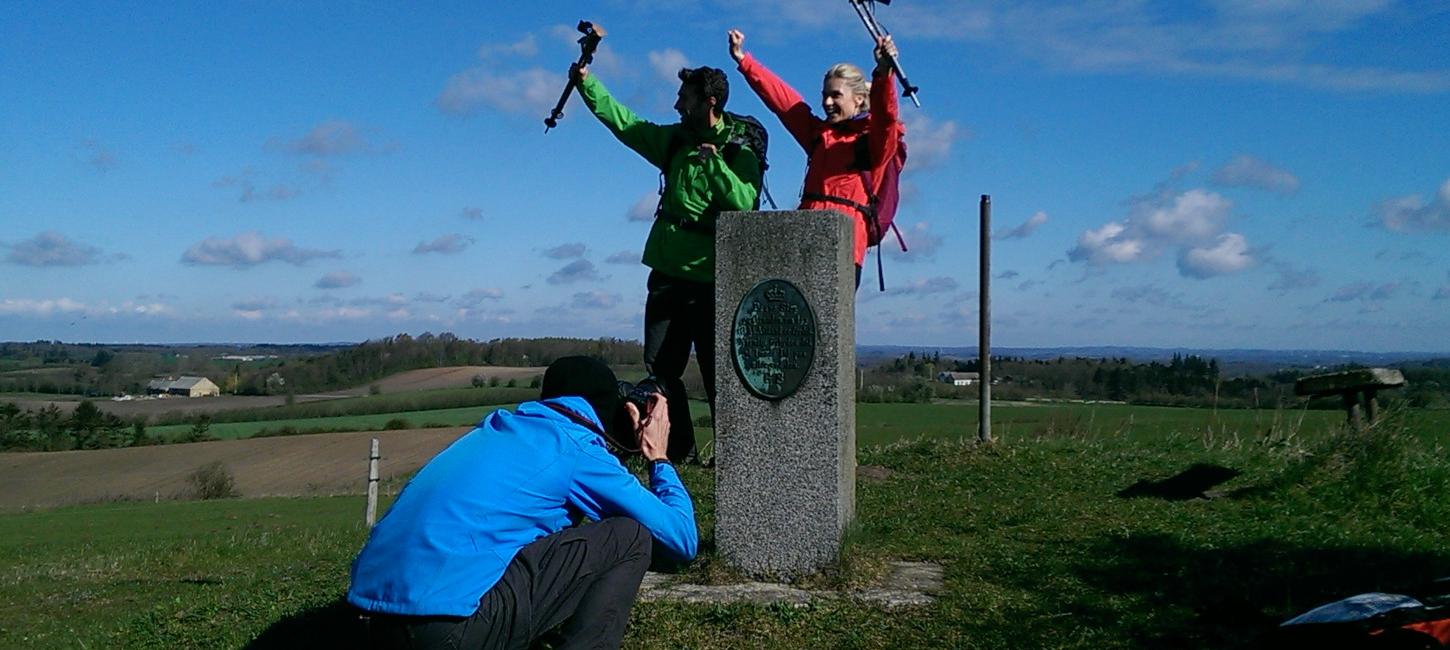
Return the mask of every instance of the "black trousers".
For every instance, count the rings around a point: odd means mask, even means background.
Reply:
[[[469,617],[421,617],[368,614],[370,647],[377,649],[503,649],[528,648],[540,641],[547,641],[555,648],[619,648],[631,608],[651,557],[652,535],[633,519],[618,517],[564,530],[532,542],[518,552],[499,581],[484,596],[476,613]]]
[[[658,271],[651,271],[647,283],[648,293],[645,310],[644,361],[647,371],[659,380],[667,392],[671,428],[666,453],[671,462],[680,463],[685,461],[695,452],[695,442],[686,389],[682,378],[693,347],[713,417],[715,396],[714,319],[715,304],[713,283],[701,283],[668,276]]]

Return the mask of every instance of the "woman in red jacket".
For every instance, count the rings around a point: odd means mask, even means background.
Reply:
[[[889,35],[879,40],[874,51],[876,66],[869,84],[859,68],[848,63],[838,63],[827,70],[823,80],[821,105],[825,118],[816,117],[800,94],[743,49],[744,35],[740,30],[728,31],[730,54],[751,87],[807,153],[808,159],[800,209],[835,209],[855,218],[854,254],[857,287],[867,245],[868,214],[872,198],[879,195],[883,169],[897,154],[905,130],[899,120],[896,90],[887,56],[895,57],[897,50]]]

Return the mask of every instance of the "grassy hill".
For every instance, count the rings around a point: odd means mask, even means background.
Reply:
[[[1421,581],[1450,574],[1450,463],[1446,459],[1447,422],[1402,410],[1369,432],[1354,432],[1308,418],[1290,428],[1290,413],[1228,422],[1204,410],[1121,407],[1096,411],[1023,407],[988,448],[970,444],[970,408],[952,405],[881,405],[862,419],[860,462],[885,469],[858,482],[858,528],[842,572],[808,580],[819,587],[867,581],[890,559],[928,560],[946,567],[946,591],[934,606],[889,613],[846,599],[803,607],[650,603],[635,607],[626,647],[783,648],[814,647],[1125,647],[1244,648],[1279,621],[1321,603],[1364,591],[1409,592]],[[339,598],[346,588],[348,565],[364,538],[361,497],[106,504],[0,516],[0,646],[17,647],[347,647],[357,638]],[[1139,481],[1160,481],[1201,463],[1237,471],[1214,500],[1126,496]],[[713,478],[708,469],[687,467],[683,477],[697,499],[705,552],[684,576],[696,582],[732,579],[713,554]]]

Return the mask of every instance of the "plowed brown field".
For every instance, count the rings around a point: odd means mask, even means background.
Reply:
[[[460,366],[405,371],[371,383],[343,390],[320,393],[295,395],[295,401],[299,403],[368,395],[375,384],[382,393],[391,393],[471,386],[473,377],[480,376],[486,380],[496,377],[505,382],[512,378],[526,386],[533,377],[543,375],[545,367]],[[121,401],[99,398],[93,401],[102,411],[127,419],[161,413],[184,413],[190,415],[223,411],[281,406],[287,400],[283,395],[261,396],[223,395],[216,397],[197,398],[175,397]],[[4,399],[15,403],[22,409],[38,410],[49,405],[55,405],[64,413],[70,413],[79,402],[77,398],[61,401],[50,401],[38,399]]]
[[[87,451],[0,454],[0,510],[11,511],[122,499],[133,500],[189,498],[192,490],[187,478],[200,467],[219,460],[229,470],[242,497],[279,496],[311,496],[362,493],[366,490],[370,438],[380,439],[380,476],[384,481],[411,473],[469,429],[465,427],[415,430],[321,434]]]

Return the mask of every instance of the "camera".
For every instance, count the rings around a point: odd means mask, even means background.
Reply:
[[[652,375],[635,384],[625,381],[618,381],[621,400],[621,409],[624,402],[634,403],[641,417],[649,412],[649,400],[652,395],[659,394],[667,398],[669,397],[663,386]]]
[[[655,394],[667,396],[665,389],[654,377],[650,376],[636,384],[625,381],[618,381],[617,385],[619,401],[613,417],[613,423],[605,437],[617,453],[637,453],[640,449],[640,443],[634,427],[635,423],[631,418],[625,404],[630,403],[634,404],[641,418],[648,413],[650,397]]]

